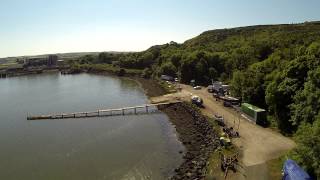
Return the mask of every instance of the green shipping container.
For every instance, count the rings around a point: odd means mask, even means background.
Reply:
[[[260,125],[265,126],[266,124],[266,112],[265,110],[250,104],[246,103],[242,103],[241,105],[241,109],[243,113],[244,113],[253,119],[255,123]]]

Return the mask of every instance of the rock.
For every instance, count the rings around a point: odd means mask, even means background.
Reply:
[[[165,109],[164,110],[168,115],[173,124],[174,124],[179,135],[180,140],[185,147],[186,148],[185,153],[183,156],[184,162],[180,166],[174,170],[174,174],[170,179],[203,179],[206,171],[206,164],[210,153],[219,146],[215,141],[217,140],[218,136],[213,130],[211,125],[203,115],[199,111],[192,108],[189,104],[185,103],[179,103],[181,104],[176,104]],[[180,149],[179,154],[181,154],[184,152]]]

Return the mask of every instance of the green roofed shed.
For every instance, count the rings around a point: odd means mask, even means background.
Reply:
[[[266,123],[266,110],[263,109],[256,106],[252,105],[248,103],[243,103],[242,102],[241,107],[242,112],[249,116],[256,124],[263,125],[263,127]]]

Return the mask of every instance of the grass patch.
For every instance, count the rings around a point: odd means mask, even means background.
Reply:
[[[207,169],[207,173],[205,179],[207,180],[222,179],[224,177],[224,173],[221,169],[220,164],[220,156],[218,152],[213,152],[215,153],[212,153],[208,161]]]
[[[11,63],[0,64],[0,69],[5,69],[11,66],[17,65],[17,63],[13,62],[9,62]]]
[[[81,69],[86,69],[90,71],[97,72],[106,72],[114,74],[120,74],[118,73],[122,70],[124,70],[124,75],[134,75],[134,76],[138,75],[140,76],[142,74],[143,70],[137,69],[129,69],[121,68],[118,66],[117,66],[110,64],[82,64],[80,65],[79,65]]]
[[[159,85],[168,93],[173,93],[177,92],[176,85],[174,83],[165,81],[159,81]]]
[[[0,71],[1,69],[5,69],[9,66],[5,65],[0,64]]]
[[[239,152],[239,150],[235,145],[231,144],[232,145],[222,147],[218,149],[210,155],[210,157],[208,160],[207,169],[207,173],[205,179],[207,180],[224,179],[224,177],[225,173],[222,171],[221,166],[220,153],[222,153],[227,156],[229,156],[233,155],[238,152]],[[212,126],[214,131],[218,134],[221,135],[223,131],[222,130],[221,126],[219,126],[217,121],[214,120],[214,118],[206,116],[207,119]],[[232,174],[233,172],[230,170],[228,174]]]
[[[283,156],[282,156],[278,158],[267,161],[267,165],[270,179],[281,179],[282,177],[282,170],[283,164],[287,158],[286,159],[286,155],[285,155]]]
[[[206,116],[206,117],[208,121],[212,126],[214,131],[215,132],[220,135],[223,131],[222,130],[221,126],[219,126],[218,122],[212,117]]]
[[[221,166],[220,153],[222,153],[227,156],[232,155],[238,152],[238,148],[233,145],[229,145],[231,146],[224,147],[213,152],[208,160],[207,165],[207,173],[205,179],[208,180],[224,179],[225,172],[222,171]],[[228,176],[232,175],[233,173],[232,169],[228,172]]]

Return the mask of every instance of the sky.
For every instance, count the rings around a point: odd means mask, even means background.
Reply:
[[[55,53],[78,52],[117,51],[142,51],[153,45],[167,43],[171,41],[182,42],[198,35],[204,31],[215,29],[264,24],[295,23],[320,20],[320,0],[200,0],[83,0],[0,0],[0,57],[46,54]]]

